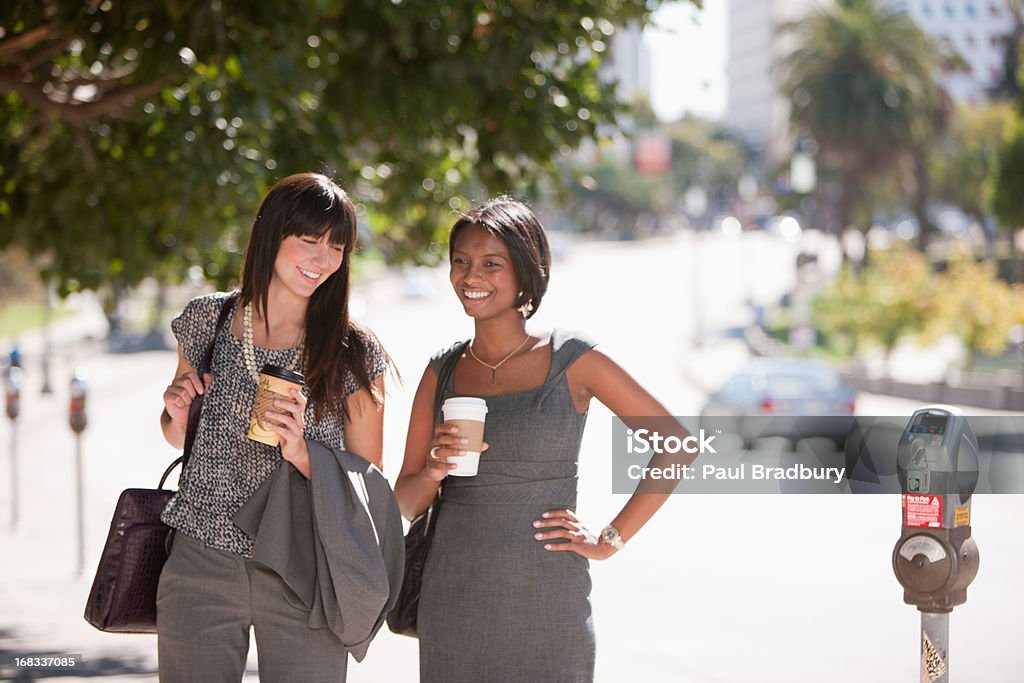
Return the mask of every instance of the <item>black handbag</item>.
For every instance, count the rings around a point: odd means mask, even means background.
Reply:
[[[164,472],[156,489],[125,489],[118,499],[94,580],[87,601],[84,616],[89,623],[101,631],[123,633],[156,633],[156,600],[159,577],[168,556],[173,530],[160,520],[160,515],[175,492],[164,488],[165,481],[177,465],[181,463],[183,472],[188,461],[198,428],[203,395],[197,395],[190,407],[183,452]],[[232,294],[223,303],[213,337],[208,347],[199,372],[200,378],[210,369],[215,341],[227,318],[237,294]]]
[[[400,592],[395,605],[386,618],[389,629],[394,633],[417,638],[418,607],[422,582],[422,575],[432,540],[438,514],[440,510],[443,490],[439,488],[438,494],[427,509],[413,520],[405,537],[405,565]],[[468,342],[464,342],[452,351],[441,367],[438,377],[434,400],[435,423],[439,423],[440,419],[443,390]]]

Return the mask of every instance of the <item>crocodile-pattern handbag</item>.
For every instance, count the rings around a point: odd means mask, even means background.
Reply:
[[[190,407],[183,452],[164,472],[156,489],[127,489],[119,496],[83,616],[92,625],[101,631],[125,633],[156,633],[156,596],[160,574],[167,559],[173,531],[160,518],[164,508],[175,492],[164,488],[165,480],[180,462],[183,471],[190,455],[198,427],[203,395],[199,394],[193,401]],[[215,341],[227,318],[236,295],[231,295],[223,303],[213,337],[208,347],[199,372],[200,377],[209,372]]]

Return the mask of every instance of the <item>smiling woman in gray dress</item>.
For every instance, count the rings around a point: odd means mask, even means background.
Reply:
[[[583,337],[558,329],[547,333],[527,331],[526,322],[539,307],[548,284],[550,253],[543,227],[528,207],[514,200],[498,199],[471,210],[454,225],[449,240],[451,284],[465,311],[474,321],[474,336],[468,347],[457,344],[434,355],[424,373],[414,399],[403,466],[394,490],[404,515],[411,519],[429,506],[443,480],[443,503],[423,577],[418,620],[422,683],[592,681],[595,650],[590,604],[589,560],[609,558],[648,521],[665,500],[667,493],[636,493],[597,538],[576,518],[577,463],[589,402],[594,397],[620,416],[669,416],[667,410],[624,371]],[[441,395],[484,397],[488,406],[485,433],[488,448],[482,455],[476,477],[446,477],[465,442],[452,423],[434,424],[433,403],[440,367],[453,352],[461,354]]]

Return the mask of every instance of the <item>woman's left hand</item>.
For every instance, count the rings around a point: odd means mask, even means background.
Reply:
[[[292,389],[290,393],[295,400],[291,401],[277,399],[273,402],[276,410],[266,412],[268,428],[279,435],[281,439],[280,446],[282,457],[289,462],[308,479],[311,475],[308,449],[304,435],[304,416],[307,404],[307,400],[300,391]]]
[[[588,559],[601,560],[606,559],[616,552],[615,548],[600,541],[580,523],[572,510],[561,509],[544,512],[541,519],[534,521],[533,526],[539,530],[535,535],[535,539],[544,543],[544,549],[551,551],[572,551]],[[555,539],[568,539],[568,542],[550,543]]]

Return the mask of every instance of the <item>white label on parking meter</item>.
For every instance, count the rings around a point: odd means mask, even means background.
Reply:
[[[917,554],[924,555],[930,563],[935,563],[947,557],[946,551],[938,541],[928,536],[914,536],[907,540],[899,549],[899,555],[903,557],[908,561],[912,561]]]

